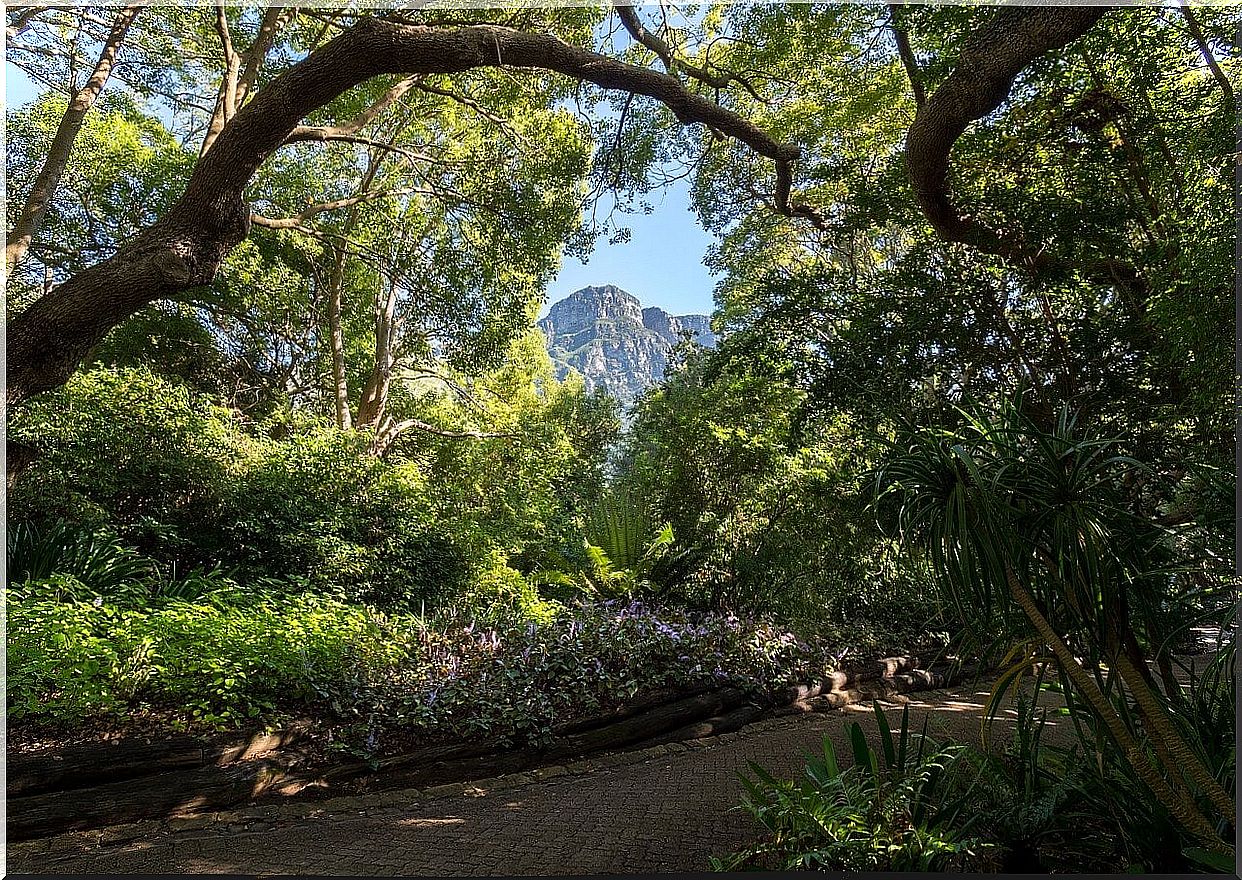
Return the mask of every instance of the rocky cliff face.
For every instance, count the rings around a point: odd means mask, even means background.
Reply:
[[[658,307],[643,308],[636,297],[612,285],[583,288],[553,305],[539,325],[547,337],[549,351],[562,378],[572,368],[583,374],[588,392],[600,387],[626,404],[662,377],[672,349],[688,334],[692,340],[707,347],[714,347],[716,340],[706,315],[672,316]]]

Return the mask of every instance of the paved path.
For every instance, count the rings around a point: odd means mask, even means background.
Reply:
[[[870,706],[854,706],[834,712],[771,719],[691,748],[676,746],[663,755],[512,787],[476,789],[470,794],[407,798],[392,792],[333,802],[319,814],[290,817],[285,807],[270,818],[237,822],[198,820],[178,823],[183,830],[150,829],[140,839],[107,844],[101,832],[9,845],[8,871],[76,874],[181,873],[432,875],[522,875],[676,872],[708,870],[709,859],[753,842],[757,825],[737,807],[743,792],[735,774],[753,760],[779,775],[795,775],[807,750],[820,751],[823,735],[832,735],[846,755],[849,749],[841,733],[846,722],[856,720],[875,731]],[[930,729],[960,741],[977,741],[988,685],[963,686],[911,696],[909,704],[915,731],[930,716]],[[899,724],[900,708],[889,703],[891,724]]]

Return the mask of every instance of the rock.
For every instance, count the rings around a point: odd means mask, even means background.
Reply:
[[[703,315],[672,316],[658,307],[642,308],[638,299],[613,285],[582,288],[554,305],[539,325],[547,337],[549,352],[557,366],[559,378],[564,378],[572,368],[583,375],[588,393],[600,387],[626,406],[648,387],[661,379],[673,348],[687,336],[704,347],[713,347],[717,342],[708,317]]]

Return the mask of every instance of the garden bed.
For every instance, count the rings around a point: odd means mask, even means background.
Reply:
[[[921,670],[913,658],[891,658],[845,669],[813,681],[767,693],[733,687],[699,688],[692,694],[652,693],[608,715],[587,716],[566,724],[546,743],[513,747],[494,740],[427,747],[377,760],[323,762],[323,755],[305,750],[309,732],[302,728],[238,740],[229,746],[181,737],[159,742],[135,740],[76,746],[58,755],[34,754],[10,758],[8,832],[12,840],[156,817],[189,815],[278,798],[324,798],[351,792],[434,786],[508,774],[593,755],[719,735],[774,713],[834,708],[851,702],[943,685],[943,673]]]

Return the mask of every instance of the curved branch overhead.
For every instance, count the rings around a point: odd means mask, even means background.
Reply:
[[[947,240],[966,244],[1033,268],[1046,268],[1057,262],[1050,254],[1026,247],[1023,242],[984,225],[960,209],[953,201],[948,181],[952,147],[970,124],[994,111],[1006,100],[1018,75],[1042,54],[1061,48],[1086,33],[1110,9],[1095,7],[1010,7],[999,10],[968,38],[949,77],[922,103],[907,136],[906,153],[908,172],[917,203],[937,233]]]
[[[700,123],[739,141],[776,163],[780,180],[787,180],[800,149],[774,140],[755,125],[718,104],[687,91],[677,78],[571,46],[552,36],[487,25],[467,26],[452,29],[410,25],[367,17],[266,85],[224,128],[210,150],[199,160],[181,198],[163,217],[122,246],[114,256],[66,280],[8,324],[8,405],[62,384],[108,331],[144,305],[210,282],[228,253],[249,234],[250,218],[243,190],[266,158],[288,140],[308,114],[370,78],[385,74],[447,74],[494,66],[540,69],[561,73],[603,87],[647,96],[663,102],[683,124]]]

